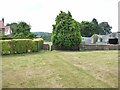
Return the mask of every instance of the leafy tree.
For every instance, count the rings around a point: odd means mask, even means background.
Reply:
[[[83,21],[80,23],[80,27],[81,35],[84,37],[91,37],[94,33],[94,28],[93,30],[94,26],[93,28],[94,25],[95,24],[87,21]]]
[[[92,28],[93,26],[92,30],[93,28],[94,34],[100,34],[100,29],[97,19],[93,18],[92,22],[93,24]]]
[[[36,36],[33,34],[35,33],[30,33],[32,32],[28,33],[26,37],[31,39]]]
[[[100,34],[104,35],[112,33],[111,32],[112,27],[107,23],[109,22],[102,22],[99,24],[100,28]]]
[[[52,38],[52,42],[55,47],[60,48],[69,48],[79,46],[80,42],[81,44],[81,39],[80,28],[79,23],[73,19],[72,20],[72,16],[70,12],[66,13],[62,11],[61,12],[58,16],[57,16],[55,21],[56,21],[55,25],[53,25]]]
[[[105,35],[111,33],[111,31],[112,27],[107,23],[109,22],[103,22],[99,24],[98,23],[97,19],[93,18],[94,19],[90,22],[86,21],[82,21],[80,24],[81,34],[83,37],[90,37],[94,34],[98,34]]]
[[[10,26],[12,30],[12,34],[14,35],[17,34],[18,28],[18,24],[16,23],[11,23]]]
[[[18,26],[18,30],[17,33],[21,33],[21,32],[26,35],[30,33],[30,29],[31,29],[30,25],[29,25],[25,22],[19,22]]]
[[[20,34],[16,34],[15,33],[14,38],[25,38],[24,34],[22,33],[18,33]]]
[[[34,34],[30,32],[31,26],[29,25],[25,22],[20,22],[18,23],[13,23],[9,24],[11,27],[13,36],[16,38],[33,38],[34,36]]]
[[[93,21],[93,23],[98,25],[98,23],[97,19],[93,18],[92,23]]]

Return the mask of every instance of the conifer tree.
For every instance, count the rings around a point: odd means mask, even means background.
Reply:
[[[68,10],[68,13],[66,13],[62,11],[61,11],[59,15],[57,16],[55,21],[56,21],[55,25],[53,25],[52,38],[52,42],[55,47],[60,48],[67,48],[79,46],[81,42],[81,38],[80,29],[79,22],[78,22],[73,19],[72,20],[72,16],[70,12]]]

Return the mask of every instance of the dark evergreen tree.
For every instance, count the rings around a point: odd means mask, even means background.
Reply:
[[[79,46],[81,42],[81,38],[80,29],[79,23],[73,19],[72,20],[72,16],[70,12],[66,13],[62,11],[61,12],[58,16],[57,16],[55,21],[56,21],[55,25],[53,25],[52,38],[52,42],[55,47],[60,48],[67,48]]]
[[[111,32],[112,27],[107,23],[109,22],[102,22],[99,24],[100,28],[100,34],[104,35],[112,33]]]
[[[93,21],[93,23],[98,25],[98,23],[97,19],[93,18],[92,23]]]
[[[92,22],[93,24],[92,28],[94,32],[94,34],[100,34],[100,29],[97,19],[93,18]]]
[[[83,21],[80,23],[80,27],[81,35],[84,37],[91,37],[94,33],[94,26],[93,28],[94,25],[95,24],[87,21]]]

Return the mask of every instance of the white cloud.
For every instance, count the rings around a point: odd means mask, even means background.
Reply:
[[[8,23],[22,21],[24,21],[31,24],[32,28],[31,31],[42,31],[51,32],[52,30],[52,24],[54,24],[56,16],[57,15],[59,14],[60,10],[62,10],[66,12],[69,10],[71,12],[74,19],[80,22],[84,20],[85,22],[86,20],[90,21],[94,18],[95,18],[99,21],[98,22],[106,21],[110,23],[109,24],[113,27],[112,31],[118,31],[118,0],[1,0],[0,2],[2,3],[0,6],[1,15],[0,18],[4,17],[5,18],[5,22]]]

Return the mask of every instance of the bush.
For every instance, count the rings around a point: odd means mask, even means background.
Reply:
[[[80,27],[78,22],[73,19],[72,20],[72,16],[70,12],[66,13],[61,11],[61,13],[57,16],[55,22],[56,20],[56,24],[54,25],[53,26],[52,37],[52,41],[53,45],[57,48],[62,48],[66,49],[64,48],[68,49],[66,48],[70,49],[74,47],[78,47],[80,45],[81,41]]]
[[[2,48],[0,52],[2,53],[0,54],[13,54],[17,53],[18,54],[30,52],[36,52],[42,49],[43,47],[43,39],[31,40],[33,39],[15,39],[11,40],[0,40],[1,45],[2,43]]]
[[[29,48],[27,48],[27,45],[31,45],[29,44],[33,41],[32,40],[26,39],[13,39],[11,42],[11,49],[12,47],[11,53],[24,53],[28,52]]]
[[[1,40],[0,41],[1,46],[2,44],[2,49],[0,50],[1,54],[10,54],[11,49],[10,44],[11,40],[3,40],[5,41]]]
[[[39,47],[37,47],[38,49],[39,50],[43,49],[43,39],[42,38],[38,38],[33,40],[35,42],[36,42],[37,45],[35,45]]]

